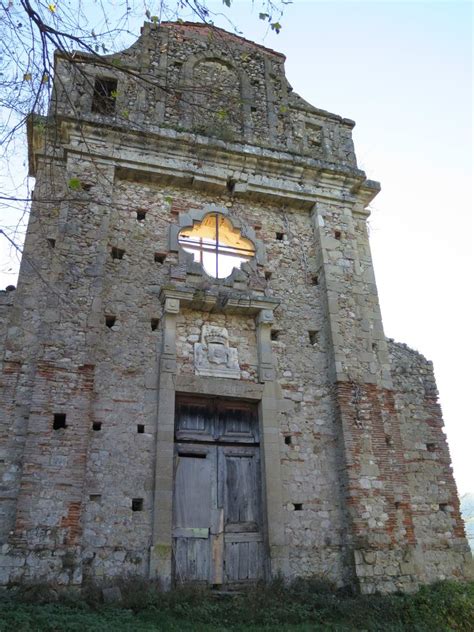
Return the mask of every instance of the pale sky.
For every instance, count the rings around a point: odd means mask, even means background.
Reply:
[[[252,12],[251,0],[234,1],[233,20],[246,37],[286,54],[286,74],[295,91],[315,106],[355,120],[354,141],[360,167],[383,186],[373,203],[369,224],[374,263],[386,335],[415,348],[433,361],[459,493],[474,492],[474,434],[470,392],[474,350],[472,346],[473,312],[471,308],[473,261],[472,200],[472,3],[453,0],[445,2],[358,2],[294,0],[281,19],[281,34],[265,33],[264,23],[258,21],[259,3]],[[7,249],[3,240],[0,245],[0,288],[15,282],[14,265],[6,260]],[[216,24],[230,30],[227,22],[216,18]],[[221,12],[222,3],[213,5]]]

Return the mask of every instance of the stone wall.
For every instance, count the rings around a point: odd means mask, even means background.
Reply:
[[[395,399],[400,425],[400,431],[409,484],[414,535],[418,546],[417,557],[418,571],[425,582],[459,576],[459,569],[470,557],[466,544],[464,527],[460,513],[459,500],[453,476],[449,450],[445,434],[432,363],[406,345],[389,340],[389,346],[395,392]]]
[[[14,293],[11,291],[0,291],[0,348],[2,352],[3,352],[3,346],[7,331],[11,315],[11,307],[13,303]]]
[[[290,577],[319,575],[366,592],[408,590],[441,577],[460,577],[467,549],[430,365],[414,352],[385,339],[366,229],[367,205],[379,189],[357,167],[351,139],[352,122],[309,105],[292,92],[284,76],[282,55],[210,27],[166,24],[159,27],[145,25],[141,39],[127,51],[106,59],[108,67],[85,55],[72,64],[58,56],[54,96],[48,120],[29,122],[30,168],[37,182],[18,288],[5,326],[0,437],[2,441],[1,582],[41,580],[80,585],[85,577],[100,579],[129,574],[161,578],[166,586],[172,575],[171,527],[173,496],[174,401],[179,392],[248,399],[259,405],[268,573]],[[222,281],[211,278],[177,243],[178,232],[212,212],[222,214],[255,246],[255,257]],[[198,350],[208,326],[217,327],[234,355],[229,371],[199,372]],[[104,113],[93,105],[95,81],[118,80]]]

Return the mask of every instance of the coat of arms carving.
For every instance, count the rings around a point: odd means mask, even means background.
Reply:
[[[236,348],[230,348],[228,332],[226,328],[209,325],[203,325],[201,332],[201,341],[194,344],[194,352],[195,372],[197,375],[232,378],[240,379],[240,369],[238,359],[238,352]]]

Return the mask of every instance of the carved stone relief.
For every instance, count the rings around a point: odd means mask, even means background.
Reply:
[[[238,360],[238,349],[229,347],[228,333],[227,329],[222,327],[207,325],[203,325],[201,332],[201,341],[194,344],[194,353],[195,373],[198,375],[240,379],[240,368]]]

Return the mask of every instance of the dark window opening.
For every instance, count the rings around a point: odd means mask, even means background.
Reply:
[[[159,323],[159,319],[157,318],[152,318],[150,322],[152,331],[156,331],[158,327]]]
[[[66,414],[62,413],[55,413],[53,417],[53,429],[55,430],[64,429],[67,427],[66,424]]]
[[[440,503],[439,506],[439,510],[444,512],[448,512],[449,511],[448,506],[449,508],[448,503]]]
[[[434,452],[436,451],[437,445],[436,443],[428,443],[427,442],[426,447],[429,452]]]
[[[313,330],[308,331],[308,332],[310,344],[314,346],[318,341],[318,331],[314,330]]]
[[[92,426],[92,430],[95,431],[100,431],[102,427],[102,423],[100,422],[93,422]]]
[[[206,459],[208,454],[202,453],[193,452],[189,453],[179,452],[179,457],[185,458],[202,459]]]
[[[389,447],[392,447],[393,445],[393,441],[391,436],[390,435],[386,435],[385,438],[386,445]]]
[[[319,280],[318,275],[313,275],[311,278],[311,284],[315,286],[319,285]]]
[[[117,81],[116,79],[101,77],[97,77],[95,81],[91,110],[96,113],[106,115],[112,115],[115,111],[117,91]]]
[[[284,441],[286,445],[291,445],[292,443],[292,437],[289,435],[288,435],[284,437]]]
[[[89,500],[93,502],[97,502],[101,500],[101,494],[92,494],[89,496]]]
[[[236,181],[233,179],[229,177],[227,180],[226,185],[228,192],[232,194],[234,192]]]
[[[49,245],[52,249],[54,249],[56,244],[56,240],[52,238],[47,238],[47,241]]]
[[[266,280],[268,281],[271,280],[272,276],[272,272],[269,271],[265,271],[264,275]]]
[[[258,108],[255,106],[251,106],[251,112],[257,112]]]
[[[401,503],[397,501],[394,503],[395,509],[399,510],[398,509],[400,508],[401,504]]]
[[[137,427],[137,433],[142,434],[145,432],[145,426],[142,424],[138,424]]]
[[[282,232],[276,232],[276,240],[283,241],[284,239],[284,233]]]
[[[133,498],[132,501],[132,511],[142,511],[143,509],[143,499],[141,498]]]
[[[334,236],[336,240],[340,240],[341,238],[341,231],[337,230],[334,231]]]
[[[116,247],[112,247],[111,250],[111,255],[112,259],[119,259],[119,260],[123,259],[124,253],[125,255],[125,250]]]
[[[301,503],[294,503],[293,506],[295,511],[299,511],[303,510],[303,504]]]
[[[272,341],[278,341],[280,336],[280,332],[281,331],[272,329],[270,333],[271,342]]]
[[[146,217],[146,211],[144,210],[140,210],[136,211],[136,217],[137,221],[144,221]]]
[[[157,263],[163,264],[165,262],[166,258],[167,255],[164,253],[155,253],[154,257],[154,261]]]
[[[115,325],[116,321],[116,317],[111,315],[106,315],[105,318],[105,323],[108,328],[112,328]]]
[[[376,342],[373,342],[371,346],[372,346],[372,350],[375,351],[377,351],[378,347]]]

